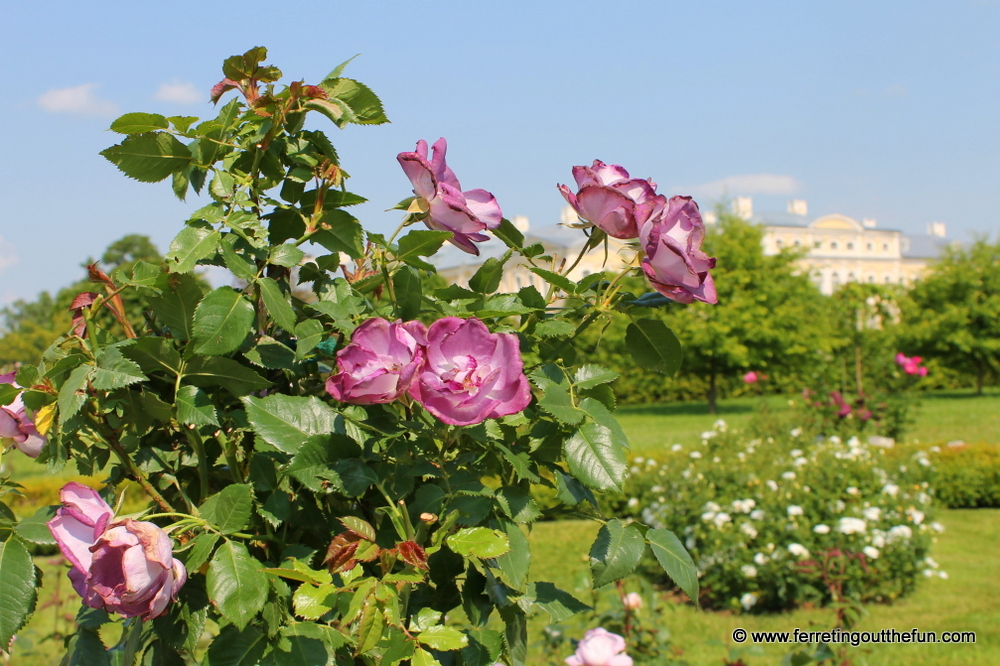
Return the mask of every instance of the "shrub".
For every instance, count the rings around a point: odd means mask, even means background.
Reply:
[[[806,442],[799,436],[744,441],[719,421],[714,430],[704,433],[702,445],[687,449],[675,444],[662,460],[635,458],[632,477],[615,509],[653,526],[668,528],[683,536],[699,570],[702,605],[715,609],[784,610],[806,603],[825,604],[832,600],[891,601],[911,591],[920,575],[936,575],[936,565],[927,555],[934,531],[942,527],[929,521],[931,494],[929,482],[920,480],[926,463],[890,466],[883,449],[861,443],[856,437],[846,442],[837,437]]]
[[[904,464],[915,457],[926,456],[933,464],[926,474],[934,491],[935,501],[948,508],[965,508],[1000,507],[1000,447],[988,444],[932,447],[926,452],[914,446],[896,447],[890,451],[890,455]]]

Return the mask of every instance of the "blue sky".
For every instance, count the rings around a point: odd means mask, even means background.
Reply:
[[[147,233],[164,251],[189,211],[205,202],[176,202],[167,183],[141,184],[128,180],[97,153],[118,140],[107,128],[117,114],[134,111],[213,116],[206,92],[221,78],[221,60],[261,44],[289,79],[317,81],[338,63],[360,52],[346,73],[369,84],[382,98],[393,125],[327,130],[340,151],[351,189],[373,200],[356,212],[371,229],[387,230],[399,219],[383,210],[409,194],[409,185],[393,157],[423,139],[449,138],[449,161],[465,188],[484,188],[495,193],[506,215],[527,215],[536,226],[556,223],[563,202],[554,185],[571,181],[570,167],[597,159],[624,165],[636,177],[652,177],[665,192],[693,194],[705,208],[723,195],[752,195],[758,211],[783,210],[788,198],[808,199],[811,215],[834,213],[878,220],[879,226],[921,233],[931,221],[945,222],[951,237],[966,240],[974,233],[995,235],[1000,165],[1000,4],[986,0],[822,2],[735,1],[637,2],[625,6],[594,2],[300,2],[287,6],[251,0],[237,3],[7,2],[0,5],[0,53],[8,64],[2,118],[5,135],[0,171],[0,305],[65,285],[81,275],[80,263],[126,233]]]

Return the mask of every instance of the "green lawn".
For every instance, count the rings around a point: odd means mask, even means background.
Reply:
[[[766,402],[769,409],[776,413],[790,409],[789,400],[801,400],[796,397],[769,396],[765,398],[742,398],[720,401],[718,415],[708,414],[707,403],[701,402],[668,403],[652,405],[623,406],[617,411],[618,418],[628,433],[634,454],[649,456],[674,443],[690,444],[698,441],[702,432],[709,430],[717,419],[724,419],[731,428],[739,428],[748,423],[762,402]],[[971,443],[984,442],[1000,445],[1000,391],[993,389],[985,392],[983,396],[976,396],[973,390],[925,393],[915,411],[916,421],[905,439],[925,444],[940,444],[959,439]]]
[[[939,517],[947,529],[939,538],[932,555],[949,575],[949,580],[931,579],[923,581],[914,594],[891,606],[870,606],[870,615],[859,624],[858,631],[894,628],[904,632],[914,628],[935,631],[956,630],[977,632],[976,645],[877,645],[867,657],[869,666],[904,664],[911,666],[963,666],[1000,664],[1000,614],[995,603],[1000,595],[1000,510],[946,510]],[[796,627],[818,630],[831,628],[833,613],[825,610],[803,610],[775,616],[741,615],[700,611],[686,605],[673,605],[662,617],[663,624],[670,630],[676,645],[685,651],[683,657],[693,665],[721,665],[733,629],[744,628],[749,631],[790,630]],[[564,589],[573,590],[579,577],[588,568],[584,555],[589,549],[597,530],[597,524],[577,521],[537,523],[530,536],[533,554],[532,579],[552,581]],[[745,657],[750,665],[777,665],[790,646],[763,646],[765,656]]]

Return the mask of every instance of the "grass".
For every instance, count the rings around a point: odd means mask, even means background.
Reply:
[[[764,398],[747,397],[721,401],[718,414],[710,414],[705,402],[687,402],[622,406],[616,414],[629,436],[634,454],[648,456],[674,443],[689,444],[699,441],[701,433],[710,429],[717,419],[724,419],[731,428],[740,428],[748,424],[763,401],[773,413],[779,414],[793,409],[788,401],[801,402],[798,398],[783,396],[768,396]],[[942,444],[954,440],[1000,444],[1000,391],[993,389],[978,397],[972,390],[930,392],[923,395],[915,413],[916,420],[905,439],[923,444]]]
[[[1000,510],[946,510],[939,517],[947,529],[938,539],[932,554],[950,577],[946,580],[936,579],[923,580],[915,593],[893,605],[869,606],[869,614],[858,626],[859,631],[889,628],[905,631],[915,627],[922,631],[976,631],[976,645],[875,645],[866,657],[869,666],[904,664],[911,666],[968,666],[1000,663],[1000,630],[996,600],[1000,594],[1000,560],[995,556],[1000,550]],[[732,643],[730,637],[734,629],[743,628],[749,631],[782,631],[797,628],[820,630],[832,627],[833,613],[827,610],[800,610],[786,614],[766,616],[699,611],[689,605],[673,605],[660,619],[671,632],[675,645],[684,650],[683,658],[693,665],[720,665]],[[566,552],[586,554],[596,534],[597,524],[579,521],[537,523],[530,536],[533,555],[532,579],[552,581],[564,589],[573,590],[588,565],[583,557],[567,557]],[[743,657],[750,666],[778,663],[791,646],[766,644],[763,657]]]

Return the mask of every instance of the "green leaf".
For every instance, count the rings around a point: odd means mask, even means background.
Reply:
[[[324,329],[322,323],[314,319],[308,319],[296,325],[294,333],[297,341],[295,352],[295,359],[302,360],[315,348],[322,342],[326,334]]]
[[[612,432],[606,427],[593,423],[585,423],[564,444],[564,450],[571,474],[590,488],[601,491],[614,490],[621,492],[628,468],[624,448],[615,442]]]
[[[535,501],[526,487],[509,485],[498,488],[496,496],[497,500],[505,514],[517,523],[530,523],[542,516]]]
[[[29,551],[21,540],[8,532],[4,541],[0,542],[0,618],[0,645],[7,647],[12,637],[22,628],[35,607],[37,593],[35,568]]]
[[[268,312],[285,331],[293,334],[296,324],[296,314],[276,282],[270,278],[262,278],[259,282],[262,297]]]
[[[619,376],[619,373],[602,367],[597,365],[588,364],[580,367],[576,372],[574,376],[574,384],[581,389],[589,389],[601,384],[612,382]]]
[[[340,100],[350,108],[354,117],[349,121],[358,124],[381,124],[389,122],[384,112],[381,102],[375,93],[366,85],[350,78],[326,79],[321,85],[327,92],[330,97]]]
[[[242,629],[231,625],[223,628],[217,637],[211,641],[208,652],[205,666],[258,666],[267,646],[266,636],[254,626],[248,626]]]
[[[253,392],[259,391],[272,385],[272,382],[264,378],[253,370],[232,359],[220,357],[196,357],[189,362],[184,371],[184,381],[203,388],[220,386],[226,389],[234,396],[238,398]]]
[[[64,423],[78,412],[86,400],[86,386],[94,370],[93,365],[86,364],[76,367],[60,388],[58,399],[59,419]]]
[[[572,335],[576,331],[576,326],[567,321],[558,319],[551,319],[540,322],[536,325],[535,330],[536,335],[543,338],[564,337]]]
[[[204,297],[195,311],[193,329],[194,353],[207,356],[226,354],[238,348],[250,332],[254,318],[254,308],[241,294],[230,287],[219,287]]]
[[[465,666],[492,666],[498,662],[503,648],[503,634],[499,631],[478,627],[473,627],[468,630],[469,645],[462,650],[462,661]]]
[[[96,631],[85,629],[80,629],[70,643],[68,657],[65,661],[66,666],[111,666],[111,656],[105,647]]]
[[[362,460],[355,458],[349,458],[337,461],[334,468],[340,478],[343,492],[349,496],[356,497],[363,495],[370,486],[378,482],[379,478],[371,468]]]
[[[34,514],[20,521],[14,529],[18,536],[29,542],[42,545],[54,545],[56,542],[46,523],[54,517],[58,506],[43,506],[37,510]]]
[[[595,588],[602,587],[626,576],[633,572],[645,552],[646,544],[639,529],[633,525],[625,525],[616,518],[603,525],[590,551],[590,561]]]
[[[469,288],[476,292],[483,294],[490,294],[496,291],[499,287],[503,274],[503,267],[506,262],[511,256],[511,252],[509,249],[501,258],[489,258],[485,260],[481,266],[469,280]]]
[[[355,654],[360,655],[364,654],[376,646],[382,636],[386,626],[386,620],[383,611],[379,608],[373,594],[366,599],[362,606],[360,619],[357,629],[357,643]]]
[[[137,363],[142,371],[147,373],[154,372],[164,372],[174,375],[180,374],[181,357],[169,339],[157,337],[140,337],[131,345],[122,348],[122,353]]]
[[[230,534],[241,531],[247,524],[250,518],[253,501],[251,488],[250,484],[232,484],[207,499],[199,509],[202,517],[224,534]]]
[[[535,604],[547,612],[550,616],[551,622],[556,623],[563,622],[578,613],[593,610],[591,607],[578,600],[569,593],[557,588],[551,582],[535,582],[528,586],[527,595],[534,598]]]
[[[363,228],[358,220],[345,211],[337,209],[323,212],[322,224],[329,227],[322,230],[313,235],[311,240],[321,245],[332,252],[343,252],[355,259],[361,258],[364,254],[363,241]]]
[[[429,652],[419,647],[414,652],[411,661],[411,666],[441,666],[440,662]]]
[[[392,276],[397,308],[397,316],[406,321],[416,319],[420,313],[422,302],[422,282],[419,273],[411,267],[404,266]]]
[[[328,650],[326,633],[323,628],[311,622],[293,622],[281,628],[280,633],[280,639],[271,653],[275,666],[321,666],[327,663],[333,663],[333,652],[335,648]]]
[[[245,545],[227,540],[218,548],[209,565],[207,577],[207,587],[209,599],[219,612],[238,629],[242,630],[260,611],[266,602],[269,586],[268,576],[261,571],[263,565],[255,558],[250,555]]]
[[[274,247],[271,249],[268,261],[271,264],[277,265],[289,268],[297,266],[302,261],[305,256],[304,252],[296,246],[291,244],[283,244]]]
[[[543,278],[547,282],[559,288],[567,294],[574,294],[576,286],[569,278],[554,272],[531,266],[528,270]]]
[[[648,530],[646,536],[653,553],[659,563],[670,577],[688,596],[691,600],[697,603],[699,598],[699,584],[697,574],[697,569],[690,555],[676,536],[670,530],[657,528]]]
[[[221,238],[220,232],[209,227],[197,226],[186,226],[172,241],[165,258],[170,271],[174,273],[188,273],[196,266],[197,262],[214,254]]]
[[[333,433],[335,429],[336,412],[316,397],[305,397],[276,394],[263,398],[245,397],[241,399],[246,407],[247,417],[256,434],[269,444],[286,453],[296,453],[305,441],[314,435]]]
[[[193,276],[188,274],[165,273],[157,285],[161,290],[162,296],[150,298],[150,305],[159,322],[167,327],[174,338],[184,341],[191,339],[193,332],[193,320],[196,307],[204,296],[198,282]]]
[[[262,336],[255,346],[244,355],[253,364],[270,369],[294,369],[296,361],[296,353],[286,345],[268,336]]]
[[[483,527],[473,527],[459,530],[446,539],[446,543],[452,551],[465,557],[492,558],[498,557],[510,551],[510,543],[508,538],[503,532]]]
[[[219,534],[212,532],[204,532],[197,536],[190,542],[189,547],[183,554],[185,566],[189,572],[193,572],[198,571],[211,556],[214,549],[221,537]]]
[[[512,224],[507,218],[501,220],[500,225],[496,228],[491,230],[492,234],[499,238],[511,249],[518,250],[522,248],[524,244],[524,238],[523,233]]]
[[[111,390],[124,387],[148,379],[142,372],[139,365],[123,356],[121,348],[109,345],[99,352],[97,358],[97,366],[93,373],[92,382],[93,388],[97,390]]]
[[[339,475],[334,471],[333,466],[341,456],[337,455],[330,437],[325,435],[316,435],[308,439],[299,449],[284,471],[314,492],[319,492],[332,482],[335,487],[340,485]]]
[[[676,336],[662,321],[650,319],[641,319],[630,323],[626,331],[626,345],[636,361],[641,366],[664,374],[668,376],[674,376],[681,366],[682,360],[682,347]]]
[[[191,163],[191,154],[188,147],[169,134],[162,132],[152,132],[140,134],[131,134],[122,143],[104,150],[100,154],[117,166],[127,176],[141,182],[159,182],[175,172],[183,170]]]
[[[518,524],[506,520],[500,521],[500,526],[507,536],[510,544],[510,551],[496,558],[502,579],[513,589],[520,590],[526,581],[528,576],[531,558],[530,546],[526,536]]]
[[[574,405],[570,395],[565,389],[558,385],[551,385],[546,388],[543,396],[537,405],[563,423],[574,425],[581,423],[586,418],[586,413]]]
[[[228,234],[218,245],[220,253],[227,268],[232,272],[234,276],[242,280],[250,281],[254,279],[257,273],[257,269],[252,260],[238,253],[234,246],[240,236],[234,234]]]
[[[114,121],[110,127],[111,130],[121,134],[139,134],[161,130],[168,129],[169,125],[166,117],[159,114],[141,113],[129,113],[123,115]]]
[[[499,613],[504,624],[504,633],[510,660],[510,666],[523,666],[527,655],[527,618],[524,612],[515,605],[499,608]]]
[[[293,606],[295,614],[307,620],[316,621],[336,606],[339,589],[337,585],[330,583],[314,586],[307,583],[299,586],[293,596]]]
[[[426,230],[413,230],[398,240],[398,250],[396,254],[396,259],[425,270],[433,270],[433,266],[418,258],[432,256],[440,249],[444,242],[453,236],[453,232]]]
[[[420,643],[429,647],[435,650],[444,651],[458,650],[468,646],[468,637],[459,630],[449,626],[437,625],[428,628],[418,634],[417,639]]]
[[[202,390],[193,386],[183,386],[177,392],[175,398],[177,419],[180,423],[198,426],[211,425],[219,426],[215,408],[213,404]]]
[[[580,401],[580,408],[588,414],[592,420],[601,426],[607,428],[611,435],[612,441],[616,448],[625,449],[629,448],[628,437],[618,421],[603,403],[594,398],[587,397]]]

